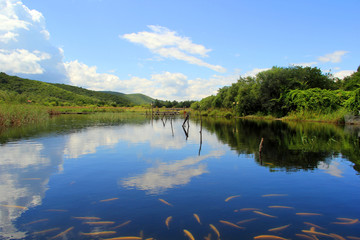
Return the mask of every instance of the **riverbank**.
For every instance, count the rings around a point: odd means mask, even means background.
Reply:
[[[200,116],[220,117],[233,118],[231,117],[237,118],[248,119],[271,120],[292,121],[321,122],[325,123],[342,124],[353,124],[355,125],[360,124],[360,117],[355,116],[349,113],[346,109],[342,108],[338,110],[331,112],[318,112],[308,111],[292,112],[284,117],[274,117],[276,116],[257,114],[259,115],[235,116],[232,111],[227,109],[200,111],[197,110],[192,113],[198,116],[202,115]]]
[[[49,119],[50,115],[47,108],[43,106],[39,106],[33,105],[32,106],[23,104],[0,104],[0,127],[16,127],[24,125],[29,124],[40,122]]]
[[[4,103],[0,105],[0,127],[16,127],[28,124],[44,121],[55,115],[66,114],[79,114],[102,113],[124,113],[151,114],[151,108],[142,106],[130,107],[51,107],[28,104],[8,104]],[[206,116],[213,117],[236,118],[253,119],[270,120],[293,121],[298,121],[319,122],[339,124],[353,124],[357,125],[360,124],[360,117],[357,117],[350,114],[344,109],[340,109],[330,113],[324,113],[304,111],[300,112],[292,112],[287,116],[279,118],[269,115],[250,115],[242,117],[235,116],[231,110],[227,109],[202,111],[187,109],[181,111],[180,114],[186,111],[195,116]],[[165,108],[154,108],[152,112],[163,112],[169,110]]]
[[[155,115],[161,116],[165,112],[173,111],[179,114],[183,114],[184,111],[190,111],[188,110],[177,109],[155,108],[152,109],[149,107],[142,106],[126,107],[65,107],[61,106],[57,107],[51,107],[32,104],[16,104],[0,103],[0,127],[4,128],[9,127],[16,127],[48,120],[50,117],[63,114],[82,114],[105,113],[126,113],[147,115],[151,115],[151,111]]]

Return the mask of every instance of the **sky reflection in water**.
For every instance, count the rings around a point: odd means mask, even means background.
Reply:
[[[48,239],[72,227],[67,233],[56,238],[79,239],[90,239],[80,233],[107,231],[117,232],[105,237],[128,236],[139,236],[141,231],[145,238],[152,237],[159,239],[186,239],[183,229],[190,231],[196,239],[202,239],[210,233],[215,240],[216,234],[208,224],[213,224],[219,231],[222,239],[252,239],[258,235],[275,235],[287,238],[300,239],[296,234],[307,234],[301,231],[311,229],[303,222],[310,222],[323,226],[327,230],[315,230],[345,236],[360,236],[360,223],[339,223],[339,218],[360,219],[360,209],[356,206],[360,199],[360,185],[356,162],[357,149],[349,150],[356,138],[340,128],[322,127],[320,132],[325,132],[325,136],[319,135],[319,131],[311,127],[291,126],[282,123],[226,122],[204,120],[201,151],[199,156],[200,138],[200,123],[191,122],[187,141],[181,125],[182,119],[173,120],[173,132],[169,120],[164,127],[162,120],[151,121],[144,119],[141,123],[133,124],[129,121],[118,125],[79,126],[74,130],[57,134],[47,134],[5,143],[0,146],[0,235],[0,239]],[[91,225],[75,218],[77,216],[94,216],[111,223]],[[240,224],[247,229],[241,230],[227,224],[254,218],[251,222]],[[261,137],[265,138],[263,153],[260,160],[257,150]],[[262,213],[277,216],[272,218],[244,208],[257,208]],[[302,216],[295,213],[319,213],[319,216]],[[293,208],[268,208],[273,205],[289,206]],[[289,225],[282,230],[272,231],[268,229]],[[194,217],[194,212],[201,218],[201,226]],[[169,206],[158,200],[162,198],[174,206]],[[52,231],[42,234],[32,234],[47,229]],[[115,226],[126,222],[125,226],[110,230]],[[169,216],[173,217],[166,227],[165,221]],[[227,197],[241,195],[226,202]]]

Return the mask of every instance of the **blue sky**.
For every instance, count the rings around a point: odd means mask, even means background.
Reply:
[[[359,45],[360,1],[356,0],[297,1],[281,0],[223,1],[203,0],[192,1],[112,0],[0,0],[0,71],[13,75],[49,82],[60,82],[96,90],[108,90],[126,93],[142,93],[157,99],[178,100],[199,99],[216,93],[219,88],[237,81],[240,76],[250,76],[274,66],[287,67],[293,65],[319,67],[324,73],[329,71],[335,76],[341,78],[352,73],[359,65],[360,49]]]

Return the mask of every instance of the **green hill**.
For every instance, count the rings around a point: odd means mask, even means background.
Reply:
[[[106,93],[118,96],[120,96],[124,97],[134,104],[136,105],[149,104],[155,101],[156,100],[152,98],[143,94],[138,93],[132,94],[126,94],[117,92],[107,91],[103,91],[103,93]]]
[[[97,91],[90,90],[79,87],[63,84],[52,84],[54,85],[65,90],[72,92],[79,95],[91,97],[97,99],[101,102],[103,102],[108,105],[110,104],[112,105],[116,104],[118,106],[124,106],[137,105],[133,103],[130,100],[123,96],[119,95],[110,94],[105,92]]]
[[[16,76],[10,76],[4,73],[0,73],[0,102],[4,101],[9,102],[17,102],[22,103],[31,100],[32,102],[44,105],[61,106],[86,106],[90,105],[103,106],[129,106],[150,103],[154,99],[141,94],[127,94],[112,92],[105,92],[88,90],[83,88],[64,84],[56,84],[21,78]]]

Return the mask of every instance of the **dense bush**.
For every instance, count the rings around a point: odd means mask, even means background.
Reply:
[[[349,94],[346,92],[338,90],[331,90],[316,88],[304,90],[295,89],[297,90],[292,90],[286,95],[285,102],[286,103],[285,107],[290,111],[294,110],[297,111],[318,111],[327,112],[334,111],[342,107],[342,103],[349,98]]]
[[[360,88],[359,88],[352,92],[351,91],[351,96],[349,98],[345,103],[345,107],[354,114],[356,115],[360,115]]]
[[[285,68],[281,67],[273,67],[272,69],[258,73],[255,77],[240,77],[238,81],[230,86],[226,86],[220,89],[217,95],[204,98],[200,101],[192,104],[191,107],[196,110],[231,109],[237,116],[256,115],[272,115],[278,117],[283,117],[294,111],[327,112],[336,111],[341,108],[358,113],[359,108],[360,68],[359,66],[358,71],[343,80],[337,79],[328,74],[323,74],[319,68],[294,66]]]

